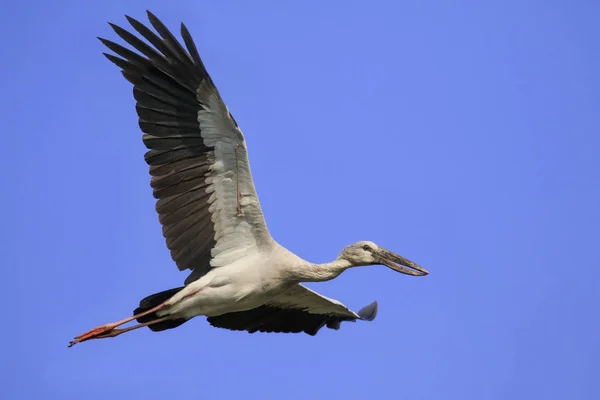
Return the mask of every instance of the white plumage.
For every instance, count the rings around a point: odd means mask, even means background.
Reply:
[[[333,279],[350,267],[381,264],[408,275],[423,276],[427,271],[411,261],[369,242],[359,242],[345,248],[336,260],[325,264],[312,264],[300,258],[275,242],[268,231],[253,182],[244,135],[226,107],[205,68],[189,32],[182,23],[181,31],[187,52],[156,16],[148,12],[150,22],[159,35],[131,17],[126,18],[147,43],[118,26],[111,24],[116,33],[140,53],[134,52],[107,39],[99,39],[118,56],[105,54],[132,84],[143,142],[148,148],[145,159],[149,166],[159,219],[171,256],[180,270],[191,269],[191,273],[185,280],[185,286],[150,295],[141,301],[133,316],[114,323],[103,325],[76,337],[69,345],[87,340],[111,337],[145,326],[154,331],[172,329],[199,315],[205,315],[212,326],[251,332],[304,332],[313,336],[324,326],[337,330],[342,321],[372,320],[378,311],[376,302],[355,313],[339,302],[320,295],[300,284]],[[140,323],[128,328],[116,328],[135,319]]]

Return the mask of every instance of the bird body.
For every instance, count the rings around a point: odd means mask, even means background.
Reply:
[[[263,304],[296,283],[290,280],[284,280],[285,268],[291,264],[283,264],[277,257],[281,249],[280,245],[269,251],[260,251],[236,261],[231,264],[212,269],[204,276],[188,285],[169,300],[175,304],[156,314],[161,315],[181,313],[190,318],[199,315],[213,316],[226,312],[243,311]],[[291,262],[299,262],[298,258],[289,252]],[[191,293],[198,293],[191,297],[186,297]]]
[[[313,336],[324,326],[337,330],[342,321],[372,320],[378,310],[375,302],[356,313],[337,301],[323,296],[303,286],[300,282],[318,282],[333,279],[350,267],[383,264],[396,271],[415,276],[427,275],[427,271],[413,262],[365,240],[346,247],[334,261],[323,264],[309,263],[278,244],[269,233],[253,182],[244,135],[225,104],[206,70],[187,28],[182,23],[181,31],[185,49],[157,17],[148,11],[149,21],[158,34],[131,17],[127,17],[130,24],[146,41],[113,24],[112,28],[125,41],[136,49],[137,53],[107,39],[99,39],[117,55],[105,54],[108,59],[120,68],[125,78],[132,84],[143,142],[148,149],[144,158],[148,165],[156,208],[168,249],[179,270],[191,270],[182,287],[171,289],[143,298],[131,317],[95,328],[75,338],[69,346],[86,340],[112,337],[145,326],[154,331],[172,329],[199,315],[207,316],[208,322],[215,327],[252,332],[304,332]],[[134,319],[140,324],[128,328],[116,329]]]

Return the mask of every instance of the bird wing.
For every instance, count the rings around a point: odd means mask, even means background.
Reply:
[[[251,174],[244,136],[222,99],[205,68],[187,28],[181,23],[181,32],[187,51],[157,17],[148,11],[149,20],[158,35],[133,18],[127,17],[130,24],[151,46],[124,29],[110,23],[118,35],[137,50],[141,55],[109,40],[98,38],[119,57],[104,53],[108,59],[122,69],[123,76],[132,84],[143,142],[149,150],[145,153],[145,160],[149,165],[153,195],[157,199],[156,206],[166,243],[179,270],[193,270],[185,282],[190,283],[205,274],[211,268],[226,265],[272,242],[264,219]]]
[[[341,322],[346,321],[354,322],[358,319],[370,321],[374,319],[377,313],[377,302],[373,302],[356,313],[349,309],[338,301],[321,295],[302,285],[298,284],[287,291],[276,296],[266,304],[250,310],[230,313],[208,317],[207,321],[213,326],[233,330],[253,332],[307,333],[314,336],[324,326],[335,330],[339,329]]]

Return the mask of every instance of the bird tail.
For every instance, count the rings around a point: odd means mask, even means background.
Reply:
[[[133,311],[133,315],[136,315],[153,308],[163,303],[185,287],[178,287],[153,294],[146,297],[140,301],[140,306]],[[189,319],[185,318],[174,318],[148,325],[149,329],[156,332],[176,328],[184,323]],[[158,315],[155,313],[151,313],[136,319],[138,323],[146,323],[158,319]]]

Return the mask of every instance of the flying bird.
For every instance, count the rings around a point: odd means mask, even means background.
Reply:
[[[252,178],[244,135],[222,99],[204,65],[188,29],[181,23],[181,34],[185,48],[156,16],[148,12],[149,21],[156,32],[131,17],[125,17],[141,38],[118,26],[110,24],[118,36],[134,48],[137,53],[107,39],[98,39],[117,56],[103,53],[132,85],[143,142],[148,149],[145,154],[162,231],[172,258],[180,271],[191,270],[183,286],[156,293],[142,299],[132,316],[116,322],[102,325],[76,337],[68,346],[92,339],[110,338],[143,327],[157,332],[175,328],[197,316],[204,315],[211,326],[249,332],[275,332],[316,334],[323,327],[338,330],[342,321],[373,320],[377,312],[377,301],[355,313],[337,300],[325,297],[304,286],[301,282],[318,282],[332,280],[351,267],[381,265],[406,275],[423,276],[429,273],[417,264],[369,241],[361,241],[345,247],[336,259],[329,263],[314,264],[304,260],[280,245],[272,238],[267,228]],[[118,328],[134,320],[136,325]]]

